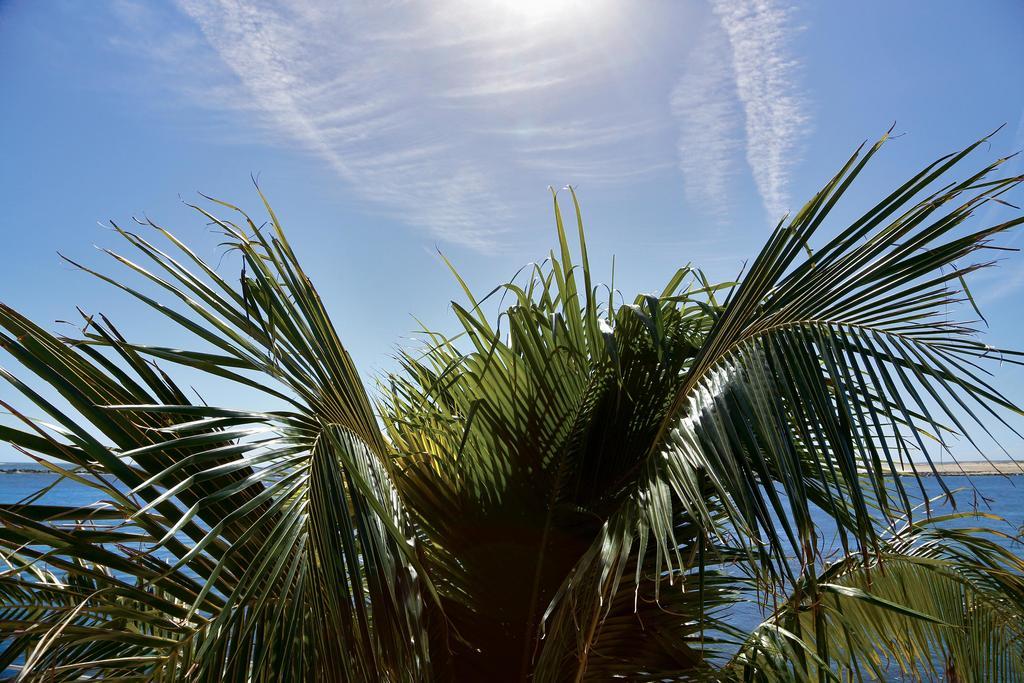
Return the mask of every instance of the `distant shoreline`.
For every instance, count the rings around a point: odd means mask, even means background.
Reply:
[[[1003,461],[969,461],[934,463],[934,470],[941,475],[995,476],[1000,475],[1006,476],[1019,475],[1024,475],[1024,461],[1001,460]],[[926,462],[915,462],[914,466],[919,476],[935,476],[932,467]],[[903,476],[913,475],[914,470],[909,467],[897,470],[897,474]]]
[[[41,467],[21,466],[13,464],[4,464],[0,466],[0,475],[5,474],[56,474],[55,472]],[[70,471],[77,474],[87,474],[88,472],[83,469],[75,469]]]

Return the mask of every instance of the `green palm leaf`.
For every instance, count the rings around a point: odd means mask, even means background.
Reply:
[[[86,317],[81,339],[58,337],[0,305],[0,341],[13,364],[2,377],[41,420],[5,403],[12,416],[0,437],[65,477],[94,488],[99,504],[85,508],[24,502],[0,507],[0,543],[7,568],[0,575],[0,663],[24,680],[136,679],[147,680],[663,680],[871,678],[892,670],[954,673],[964,680],[1023,680],[1021,561],[983,531],[948,529],[917,508],[926,490],[917,475],[934,470],[927,445],[948,450],[956,437],[984,452],[989,427],[1020,411],[991,384],[986,365],[1019,361],[1020,353],[991,348],[948,312],[972,300],[965,284],[996,236],[1024,221],[971,228],[976,210],[1014,188],[1022,178],[991,179],[1001,160],[952,183],[945,179],[981,142],[931,164],[849,224],[837,225],[833,210],[883,142],[853,156],[803,209],[779,225],[740,282],[715,284],[687,265],[660,292],[617,305],[614,289],[594,284],[577,197],[573,241],[554,196],[558,249],[479,300],[461,280],[468,303],[453,305],[458,333],[423,330],[424,346],[400,353],[399,370],[379,384],[376,407],[269,206],[269,226],[260,226],[234,206],[210,200],[233,221],[197,206],[243,264],[237,287],[166,229],[147,223],[153,239],[117,227],[131,252],[109,254],[142,285],[88,270],[195,337],[194,349],[128,342],[106,318]],[[169,377],[177,365],[252,391],[254,410],[196,405]],[[771,598],[772,609],[752,633],[740,628],[735,610]],[[837,529],[842,558],[826,562],[819,521],[824,514]]]

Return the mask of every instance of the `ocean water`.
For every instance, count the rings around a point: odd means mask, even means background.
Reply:
[[[1024,530],[1024,475],[1008,476],[944,476],[945,484],[956,493],[959,511],[978,510],[1005,518],[1003,523],[983,522],[1011,536],[1016,536]],[[0,463],[0,504],[20,503],[42,489],[49,489],[34,502],[46,504],[69,505],[87,505],[97,502],[98,491],[75,481],[69,480],[58,481],[58,476],[42,470],[29,473],[2,473],[13,468],[36,468],[30,465]],[[730,621],[740,628],[750,628],[760,621],[757,609],[751,604],[749,609],[742,608],[731,614]],[[818,519],[827,547],[830,537],[835,546],[835,528],[826,515],[820,514]],[[923,481],[927,495],[933,499],[943,493],[936,479],[926,477]],[[1006,539],[1003,544],[1018,554],[1024,554],[1024,546],[1017,541]],[[944,514],[952,511],[949,506],[941,503],[934,510],[935,514]],[[965,526],[979,526],[978,521],[969,519],[958,522]]]

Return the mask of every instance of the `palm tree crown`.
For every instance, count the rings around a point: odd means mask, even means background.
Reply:
[[[978,229],[967,220],[1023,180],[990,177],[1003,159],[953,182],[946,178],[980,142],[927,166],[848,225],[829,219],[833,208],[885,139],[855,155],[799,212],[779,225],[739,281],[713,284],[698,270],[683,266],[659,293],[623,302],[616,290],[593,282],[577,195],[569,190],[577,223],[567,229],[555,195],[558,249],[485,297],[453,304],[458,334],[424,330],[425,345],[399,354],[399,368],[370,395],[267,202],[268,227],[223,201],[195,207],[242,257],[242,276],[237,287],[171,233],[147,221],[161,242],[117,227],[135,255],[109,254],[149,285],[141,287],[89,270],[195,336],[193,349],[130,342],[103,316],[88,316],[78,339],[54,335],[0,304],[0,341],[14,367],[0,374],[40,419],[2,401],[11,416],[0,437],[61,475],[96,489],[100,504],[78,507],[23,502],[1,506],[0,669],[21,680],[359,681],[870,680],[901,672],[961,680],[1024,680],[1024,565],[982,513],[933,514],[920,477],[935,471],[928,453],[958,438],[983,450],[974,436],[1020,411],[989,382],[993,363],[1019,363],[1020,353],[992,348],[949,312],[974,308],[964,277],[990,263],[976,257],[1023,217]],[[182,366],[246,387],[268,411],[194,404],[161,367]],[[836,529],[840,553],[828,555],[820,520]],[[738,619],[744,605],[756,605],[756,625]]]

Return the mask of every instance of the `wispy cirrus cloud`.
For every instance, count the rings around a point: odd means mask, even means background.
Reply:
[[[617,110],[594,117],[577,117],[560,144],[545,133],[566,116],[557,103],[599,81],[605,71],[604,41],[564,40],[565,13],[523,14],[515,2],[361,3],[296,2],[283,5],[267,1],[179,0],[179,5],[226,68],[235,86],[195,93],[204,105],[241,111],[266,132],[270,140],[302,148],[324,160],[354,193],[374,208],[424,228],[442,240],[482,250],[493,249],[515,219],[526,182],[537,193],[549,184],[615,182],[658,167],[651,159],[630,157],[627,148],[637,136],[636,125]],[[605,10],[573,26],[579,37],[607,31],[616,13]],[[136,22],[146,7],[123,0]],[[165,58],[187,64],[190,56],[179,53]]]
[[[672,94],[672,111],[679,123],[679,164],[688,198],[707,205],[710,213],[724,219],[729,190],[738,170],[738,151],[743,150],[767,214],[775,220],[787,210],[789,174],[799,159],[799,139],[810,120],[796,85],[799,64],[789,53],[792,11],[771,0],[712,0],[712,20],[702,27],[700,37],[691,49],[685,69]]]
[[[504,131],[504,135],[520,138],[517,147],[518,163],[526,168],[553,174],[564,174],[575,183],[594,184],[636,182],[671,167],[672,163],[659,146],[652,148],[648,141],[660,138],[667,130],[668,122],[650,119],[615,123],[581,119],[521,130]]]
[[[780,217],[789,207],[788,185],[790,171],[798,161],[799,143],[810,120],[795,84],[799,63],[789,52],[790,37],[795,29],[792,23],[793,10],[780,5],[773,0],[713,0],[713,8],[729,38],[737,91],[744,110],[746,135],[746,156],[766,209],[772,218]]]
[[[440,135],[423,134],[409,124],[414,101],[420,94],[411,78],[397,86],[392,77],[406,60],[374,45],[402,40],[402,36],[376,33],[371,16],[362,16],[350,9],[313,4],[296,4],[287,9],[267,3],[244,4],[226,1],[182,0],[181,5],[238,80],[242,95],[265,128],[321,157],[362,198],[432,232],[441,239],[485,250],[492,242],[495,230],[477,206],[487,206],[492,217],[506,211],[490,186],[484,172],[471,156],[459,155],[452,141]],[[420,108],[417,115],[429,115]]]
[[[500,247],[505,233],[517,228],[545,186],[570,184],[623,188],[681,170],[687,199],[712,215],[724,216],[731,185],[741,167],[744,150],[768,211],[785,205],[787,175],[794,158],[789,141],[791,128],[804,120],[790,82],[793,66],[784,59],[785,14],[769,2],[750,3],[743,12],[716,2],[706,14],[709,31],[689,22],[694,9],[665,5],[662,16],[640,19],[627,4],[606,0],[583,3],[567,0],[533,8],[513,0],[440,0],[434,3],[326,3],[301,0],[285,5],[265,0],[176,0],[192,32],[166,39],[148,55],[164,65],[162,79],[179,73],[183,93],[209,109],[241,115],[272,143],[302,149],[320,159],[342,179],[349,193],[371,208],[427,230],[434,238],[484,251]],[[122,18],[139,26],[155,10],[138,0],[119,0]],[[662,28],[674,20],[690,30],[683,38]],[[764,65],[750,55],[764,49]],[[153,24],[135,33],[154,33]]]

